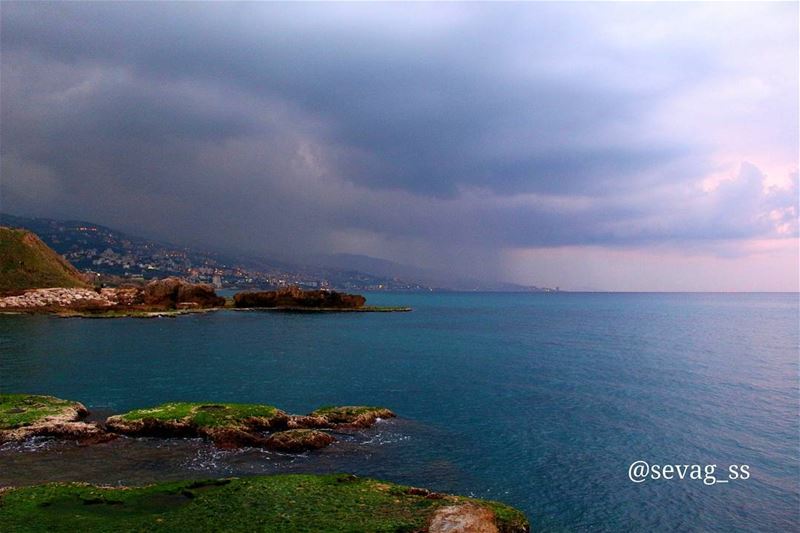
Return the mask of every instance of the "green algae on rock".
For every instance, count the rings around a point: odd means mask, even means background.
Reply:
[[[258,432],[269,430],[277,430],[286,428],[289,417],[285,412],[273,406],[254,404],[172,402],[150,408],[134,410],[124,414],[109,417],[105,424],[110,431],[132,436],[175,437],[203,437],[211,440],[219,447],[257,446],[264,445],[266,441]]]
[[[136,437],[178,438],[199,437],[210,440],[219,448],[258,447],[293,453],[322,448],[334,442],[335,438],[321,429],[367,428],[381,419],[395,416],[392,411],[380,407],[358,406],[326,407],[315,411],[309,415],[290,415],[275,406],[256,404],[184,402],[172,402],[108,417],[103,428],[96,424],[89,424],[78,421],[89,413],[82,404],[53,397],[22,394],[0,394],[0,442],[23,440],[36,435],[78,440],[82,445],[114,439],[118,434]]]
[[[88,410],[81,403],[48,396],[24,394],[0,394],[0,442],[19,441],[38,436],[48,436],[75,440],[82,444],[100,442],[114,438],[95,424],[79,422],[88,414]]]
[[[322,448],[334,442],[334,438],[318,429],[368,428],[381,419],[395,417],[394,413],[386,408],[366,406],[334,406],[321,408],[308,415],[289,415],[276,407],[257,404],[205,403],[173,402],[109,417],[105,423],[109,431],[132,436],[167,437],[201,437],[211,440],[217,447],[232,448],[248,446],[295,452]],[[264,435],[265,430],[274,433],[268,437]]]
[[[469,524],[469,531],[515,533],[529,531],[529,525],[523,513],[501,503],[436,493],[349,475],[333,474],[329,475],[279,475],[238,479],[164,483],[138,488],[104,488],[81,484],[53,484],[7,489],[0,493],[0,522],[6,532],[40,531],[71,532],[78,530],[103,532],[120,531],[278,531],[288,533],[306,531],[331,532],[357,531],[388,532],[428,531],[432,533],[465,530],[453,528]]]

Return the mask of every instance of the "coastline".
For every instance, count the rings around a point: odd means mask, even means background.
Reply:
[[[54,316],[62,318],[80,318],[101,319],[124,318],[175,318],[180,316],[234,311],[239,312],[304,313],[378,313],[411,312],[412,307],[394,306],[368,306],[363,308],[314,308],[292,307],[257,308],[242,308],[222,307],[195,309],[154,310],[120,310],[84,311],[65,309],[17,309],[0,311],[0,315],[37,315]]]

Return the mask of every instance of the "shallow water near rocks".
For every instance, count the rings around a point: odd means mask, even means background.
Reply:
[[[469,294],[369,294],[368,305],[411,305],[413,313],[294,314],[222,312],[173,318],[96,320],[14,315],[0,316],[0,391],[50,394],[84,402],[97,417],[171,400],[272,403],[292,413],[305,413],[327,404],[384,404],[400,415],[365,431],[337,434],[340,441],[325,449],[293,457],[259,450],[220,451],[199,440],[120,439],[88,448],[40,440],[0,447],[0,486],[55,480],[77,480],[116,485],[180,479],[296,472],[348,472],[444,491],[500,500],[524,510],[538,530],[793,530],[800,520],[798,441],[798,298],[790,294]],[[688,480],[629,481],[628,466],[634,462],[717,464],[720,472],[730,464],[750,464],[751,478],[711,486]]]

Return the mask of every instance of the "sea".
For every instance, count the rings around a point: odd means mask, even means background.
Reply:
[[[295,456],[258,450],[220,451],[199,440],[122,439],[86,448],[42,439],[0,447],[0,486],[71,480],[117,485],[149,483],[153,481],[300,472],[345,472],[443,491],[502,501],[525,511],[535,531],[797,531],[800,526],[800,397],[798,393],[799,303],[797,294],[369,293],[368,305],[412,306],[413,312],[304,314],[228,311],[168,318],[87,319],[12,315],[0,316],[0,391],[54,395],[83,402],[95,418],[169,401],[269,403],[292,413],[305,413],[324,405],[376,405],[389,407],[399,415],[365,431],[337,435],[340,441],[326,449]]]

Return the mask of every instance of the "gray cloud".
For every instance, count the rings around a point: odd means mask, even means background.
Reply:
[[[232,248],[331,251],[358,236],[373,254],[391,256],[414,254],[427,263],[440,253],[447,257],[491,257],[499,249],[565,245],[644,246],[649,244],[797,236],[796,195],[768,188],[760,166],[775,162],[756,160],[734,172],[747,153],[727,163],[731,180],[708,192],[697,188],[702,179],[720,171],[719,154],[739,148],[719,144],[729,127],[721,122],[692,124],[694,109],[707,112],[708,100],[695,101],[707,86],[761,76],[740,52],[683,25],[681,6],[613,6],[530,4],[348,5],[340,4],[4,3],[2,14],[2,200],[5,211],[76,216],[165,237]],[[795,77],[772,88],[770,109],[792,107],[788,94],[797,87],[797,64],[778,64]],[[782,136],[776,153],[796,155],[797,131],[785,135],[787,117],[764,117]],[[768,26],[797,14],[797,7],[775,6],[749,22]],[[742,136],[746,138],[754,95],[734,93],[724,103],[742,103]],[[703,24],[720,14],[701,12]],[[792,40],[768,45],[792,49]],[[666,40],[652,38],[660,32],[674,35]]]

